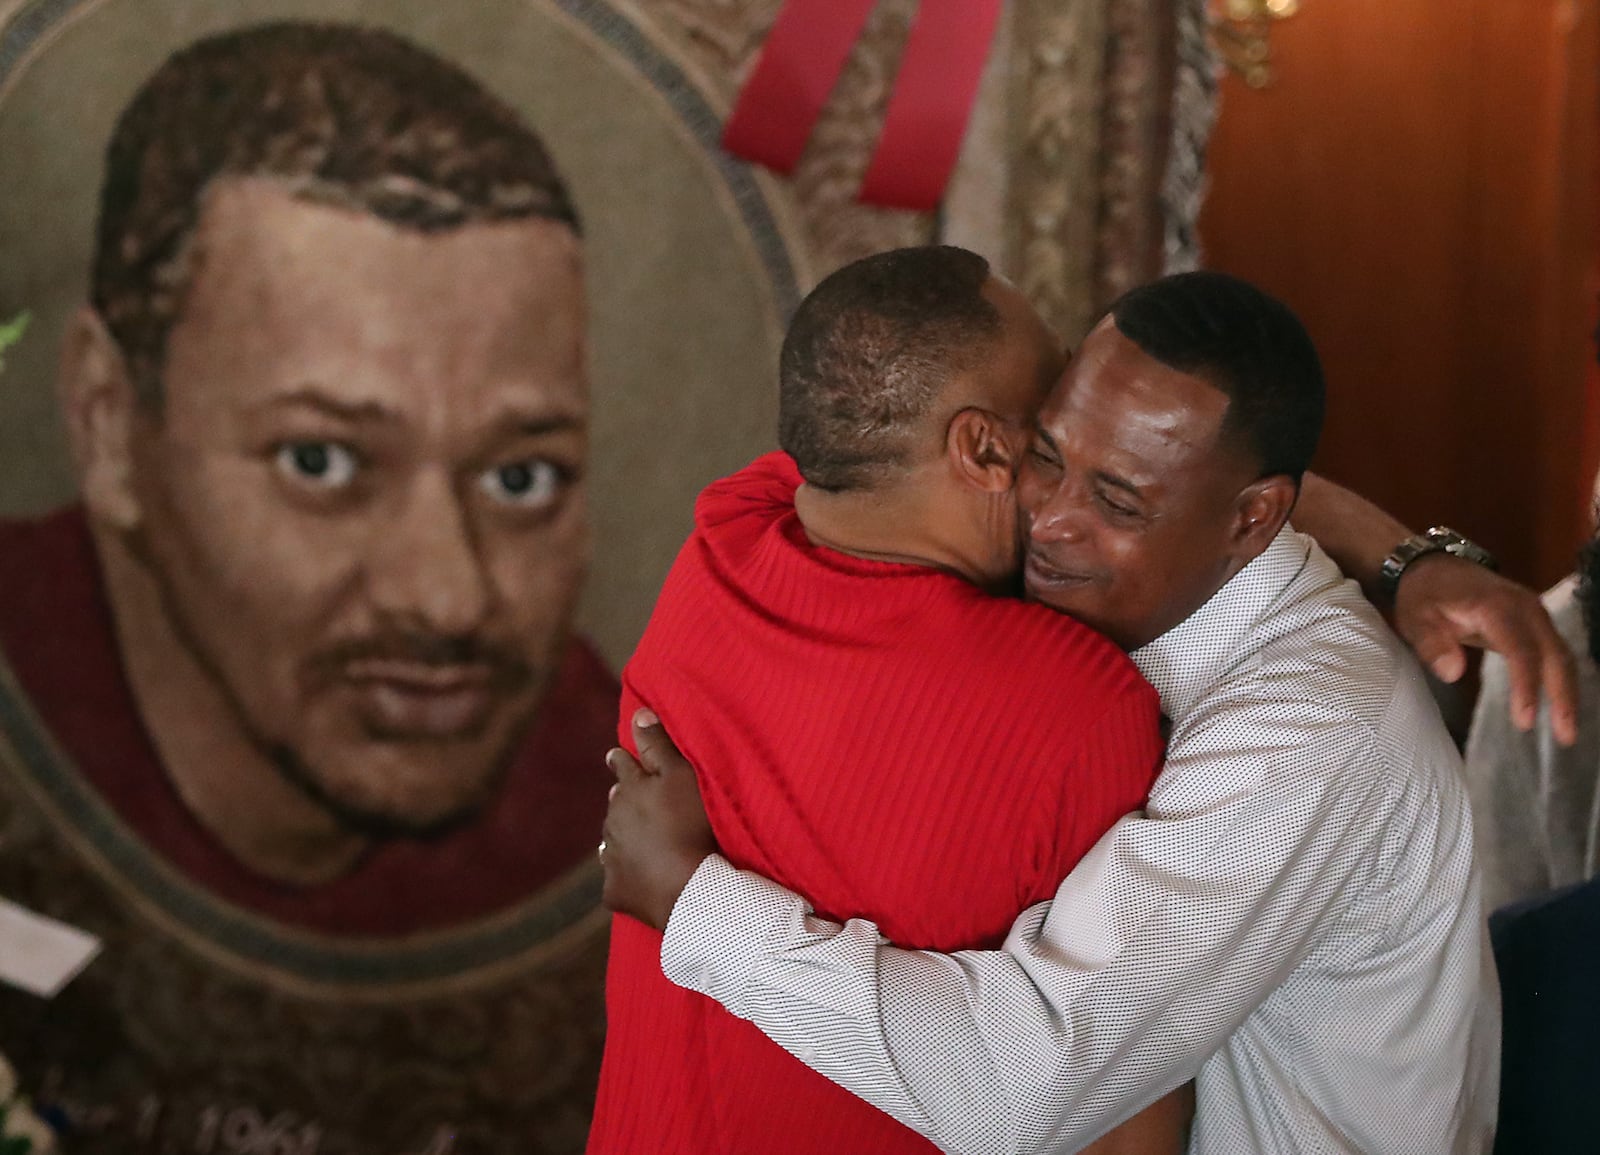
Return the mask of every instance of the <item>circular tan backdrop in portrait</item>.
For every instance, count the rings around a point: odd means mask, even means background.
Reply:
[[[785,226],[750,171],[717,150],[718,115],[649,28],[602,0],[231,0],[0,0],[0,321],[26,307],[34,323],[0,375],[0,516],[31,515],[73,500],[74,487],[54,391],[56,359],[64,320],[85,297],[104,148],[117,116],[140,85],[174,50],[205,35],[274,19],[344,20],[387,27],[463,67],[518,111],[547,142],[584,221],[590,307],[594,408],[590,495],[596,554],[578,624],[619,668],[642,630],[665,572],[691,524],[693,497],[707,481],[734,470],[775,443],[775,352],[801,280]]]

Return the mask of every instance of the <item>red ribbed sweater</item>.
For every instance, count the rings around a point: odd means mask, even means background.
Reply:
[[[696,506],[696,527],[668,576],[640,645],[623,673],[622,740],[631,744],[628,721],[637,704],[650,704],[698,770],[713,829],[727,858],[804,893],[827,917],[869,917],[897,944],[945,951],[999,945],[1018,912],[1045,898],[1116,818],[1142,805],[1160,759],[1157,698],[1122,651],[1086,627],[1042,607],[991,597],[937,569],[862,560],[811,545],[793,510],[798,475],[789,457],[774,453],[704,491]],[[589,1152],[661,1155],[837,1155],[935,1150],[928,1142],[820,1076],[712,1001],[671,985],[659,971],[660,935],[633,919],[614,919],[608,978],[608,1037]]]

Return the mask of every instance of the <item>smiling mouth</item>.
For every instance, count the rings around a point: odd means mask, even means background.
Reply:
[[[1043,587],[1055,589],[1069,588],[1088,584],[1092,579],[1090,575],[1061,569],[1044,560],[1034,550],[1029,550],[1026,556],[1024,571],[1026,583],[1029,587]]]

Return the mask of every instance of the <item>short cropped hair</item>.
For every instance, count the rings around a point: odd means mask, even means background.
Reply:
[[[1169,367],[1204,380],[1230,397],[1222,434],[1258,461],[1261,476],[1288,475],[1298,483],[1312,460],[1321,432],[1325,407],[1325,380],[1320,360],[1306,328],[1285,304],[1239,278],[1216,272],[1202,271],[1168,276],[1127,292],[1110,309],[1117,330],[1151,357]]]
[[[578,217],[544,144],[512,111],[459,69],[389,32],[352,25],[288,22],[262,25],[201,40],[173,55],[144,85],[120,118],[107,150],[90,298],[122,350],[141,400],[159,408],[165,345],[193,276],[192,243],[207,191],[219,177],[270,177],[301,199],[356,209],[403,227],[431,233],[471,222],[547,217],[579,231]]]
[[[947,381],[982,358],[1003,329],[999,311],[981,292],[989,276],[989,263],[977,254],[952,246],[923,246],[875,254],[839,269],[821,282],[799,306],[784,341],[780,357],[780,444],[795,460],[806,482],[827,491],[869,489],[908,460],[919,421],[927,415]]]

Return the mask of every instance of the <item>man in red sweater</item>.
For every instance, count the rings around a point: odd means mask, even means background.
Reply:
[[[950,247],[880,253],[833,274],[801,306],[784,344],[780,368],[780,452],[707,489],[697,504],[696,527],[664,585],[650,624],[624,675],[623,720],[642,704],[658,712],[695,764],[719,768],[704,784],[711,823],[726,856],[815,897],[821,911],[868,915],[897,941],[943,950],[997,946],[1017,913],[1046,897],[1117,818],[1141,806],[1160,759],[1158,700],[1125,655],[1103,637],[1045,608],[994,596],[1012,572],[1019,542],[1012,479],[1031,432],[1030,417],[1063,367],[1061,348],[1026,300],[974,254]],[[607,987],[608,1038],[590,1152],[725,1153],[932,1151],[927,1141],[823,1078],[716,1004],[667,982],[659,967],[660,933],[621,915],[614,922]],[[874,765],[871,777],[846,768]]]

